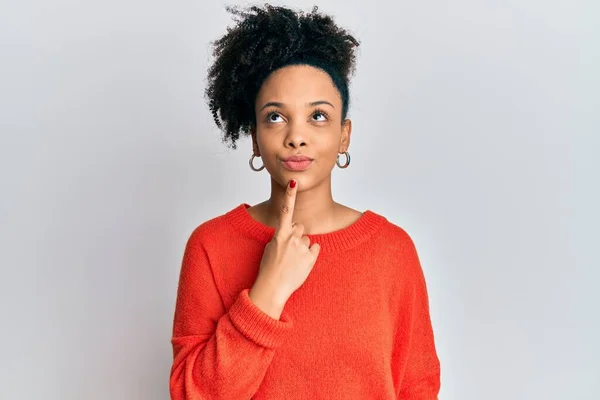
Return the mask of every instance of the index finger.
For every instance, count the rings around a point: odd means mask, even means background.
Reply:
[[[279,229],[284,229],[286,230],[292,228],[292,220],[295,203],[297,189],[298,187],[298,182],[294,180],[290,180],[286,189],[286,193],[283,204],[280,210]]]

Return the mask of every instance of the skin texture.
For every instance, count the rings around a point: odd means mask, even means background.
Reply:
[[[269,199],[248,209],[253,218],[266,225],[276,227],[285,202],[286,188],[292,178],[299,183],[293,213],[293,222],[303,224],[305,234],[326,233],[341,229],[355,222],[363,213],[333,201],[331,186],[331,173],[335,165],[337,154],[349,150],[352,125],[349,119],[342,120],[342,102],[340,94],[327,73],[320,69],[307,65],[291,65],[276,70],[265,80],[258,94],[255,104],[256,123],[251,130],[254,155],[261,157],[266,171],[271,175],[271,193]],[[282,158],[301,154],[315,159],[306,171],[290,171],[282,165]],[[281,103],[275,106],[263,106],[272,102]],[[323,102],[330,103],[315,105],[310,103]]]

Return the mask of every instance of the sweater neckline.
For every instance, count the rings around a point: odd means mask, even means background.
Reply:
[[[335,253],[349,249],[369,239],[380,227],[386,218],[380,215],[367,208],[357,220],[350,225],[341,229],[327,233],[317,234],[308,234],[311,243],[319,243],[321,247],[320,253]],[[247,210],[251,206],[246,203],[242,203],[225,214],[225,218],[236,228],[245,235],[253,238],[264,244],[268,243],[272,238],[276,229],[266,225],[254,219]]]

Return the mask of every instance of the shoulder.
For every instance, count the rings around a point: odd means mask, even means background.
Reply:
[[[196,247],[194,246],[210,247],[221,244],[226,243],[228,237],[230,237],[232,228],[228,215],[240,206],[236,206],[198,224],[190,233],[187,242],[187,247]]]
[[[405,246],[414,247],[414,243],[411,236],[404,227],[394,222],[389,218],[379,213],[374,211],[369,211],[374,214],[381,220],[380,227],[380,233],[381,237],[392,244],[396,246]]]
[[[424,280],[424,272],[422,268],[420,258],[415,243],[405,227],[391,221],[386,217],[382,224],[377,242],[377,247],[376,252],[384,256],[391,267],[394,281],[412,285],[421,285]]]
[[[377,236],[375,251],[380,254],[385,255],[386,259],[398,266],[402,266],[409,269],[420,269],[420,263],[415,243],[405,227],[378,213],[372,211],[381,221]]]

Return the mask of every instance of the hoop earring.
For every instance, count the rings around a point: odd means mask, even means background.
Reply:
[[[339,153],[336,158],[336,163],[339,168],[344,169],[348,167],[350,163],[351,160],[349,152],[345,151],[344,153]],[[339,158],[340,154],[345,154],[346,158],[346,162],[344,165],[340,165]]]
[[[257,155],[252,154],[252,155],[249,161],[250,168],[254,171],[258,172],[264,169],[265,168],[264,164],[259,168],[258,169],[254,167],[253,162],[256,156]]]

